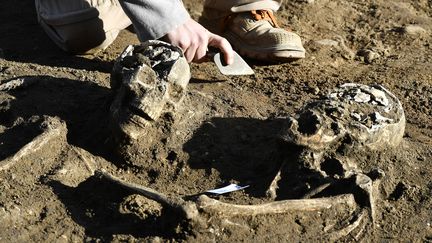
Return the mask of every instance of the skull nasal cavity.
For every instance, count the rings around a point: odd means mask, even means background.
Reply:
[[[308,112],[302,113],[298,119],[298,132],[299,132],[305,135],[311,135],[315,134],[318,130],[318,129],[320,122],[320,121],[317,116],[313,113],[309,111]]]

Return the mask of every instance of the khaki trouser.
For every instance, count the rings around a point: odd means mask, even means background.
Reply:
[[[255,10],[263,8],[268,9],[277,10],[273,8],[278,8],[280,3],[284,0],[273,0],[274,2],[278,2],[277,7],[272,3],[268,3],[271,1],[267,0],[204,0],[204,7],[208,8],[215,9],[222,11],[226,11],[241,12]]]
[[[119,31],[131,25],[131,21],[124,12],[117,0],[35,0],[36,10],[39,22],[45,31],[54,42],[61,48],[66,51],[74,53],[87,54],[96,52],[109,46],[115,39],[118,35]],[[258,7],[263,3],[266,8],[271,1],[265,0],[204,0],[204,6],[211,9],[212,15],[218,15],[227,11],[246,11]]]
[[[93,53],[99,50],[104,49],[112,43],[118,35],[119,31],[127,27],[132,24],[129,19],[123,11],[117,0],[35,0],[36,10],[39,22],[45,31],[49,36],[59,47],[68,52],[84,54]]]

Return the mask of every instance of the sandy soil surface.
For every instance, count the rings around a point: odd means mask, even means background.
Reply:
[[[110,74],[113,62],[126,45],[138,42],[133,33],[124,30],[112,46],[94,56],[76,56],[65,54],[54,45],[37,24],[33,1],[4,0],[0,9],[0,84],[25,76],[30,86],[0,92],[0,242],[86,242],[237,241],[257,242],[334,241],[432,242],[432,61],[432,2],[427,0],[409,1],[384,0],[346,1],[340,0],[286,1],[278,15],[281,23],[293,29],[302,37],[307,53],[306,59],[290,64],[267,64],[248,60],[257,74],[251,76],[228,77],[219,74],[213,63],[191,64],[192,76],[185,99],[176,114],[164,114],[155,126],[159,128],[134,144],[120,146],[113,141],[109,124],[109,109],[114,93],[110,87]],[[289,164],[283,171],[276,200],[298,199],[322,182],[296,160],[298,151],[280,141],[279,134],[287,119],[308,102],[324,96],[333,88],[348,82],[367,84],[381,84],[396,95],[404,106],[407,124],[403,139],[399,147],[346,155],[366,173],[376,167],[386,172],[377,188],[375,221],[369,215],[353,232],[337,235],[339,230],[355,222],[355,215],[362,206],[370,213],[370,207],[356,196],[357,208],[354,212],[340,207],[307,212],[294,211],[278,214],[235,216],[209,215],[207,223],[199,225],[189,222],[171,210],[111,182],[92,175],[92,169],[99,167],[127,181],[146,186],[173,197],[192,198],[204,191],[234,183],[251,186],[247,189],[216,197],[220,201],[238,204],[260,204],[275,201],[264,194],[283,161]],[[358,189],[341,182],[334,184],[334,189],[317,196],[328,197],[345,193],[356,193]],[[202,8],[200,0],[184,0],[193,18],[198,18]],[[29,146],[33,140],[37,146]]]

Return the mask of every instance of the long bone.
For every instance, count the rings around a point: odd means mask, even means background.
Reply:
[[[217,215],[224,216],[276,214],[285,213],[292,211],[315,211],[327,209],[341,205],[345,205],[351,209],[354,209],[356,205],[354,198],[352,194],[346,194],[333,197],[313,199],[286,200],[273,202],[257,205],[238,205],[221,202],[204,195],[199,196],[197,200],[193,201],[186,201],[179,197],[171,197],[147,187],[132,183],[127,182],[103,170],[97,170],[95,174],[101,177],[138,193],[150,199],[181,212],[188,219],[200,221],[199,218],[203,216],[199,214],[199,210],[211,215]]]
[[[123,187],[138,193],[163,205],[167,206],[184,215],[188,219],[196,219],[198,216],[198,211],[196,205],[190,202],[186,201],[179,197],[170,197],[164,194],[150,188],[140,185],[133,183],[127,182],[103,170],[96,170],[94,175],[101,177],[117,184]]]
[[[215,199],[210,198],[204,195],[200,196],[196,202],[199,208],[206,212],[221,215],[230,216],[241,215],[245,216],[252,215],[278,214],[296,211],[318,211],[320,210],[329,209],[338,205],[345,205],[351,209],[355,208],[356,204],[352,194],[344,194],[339,196],[324,198],[310,199],[299,199],[275,201],[273,202],[256,205],[241,205],[225,203]]]
[[[49,142],[52,140],[62,136],[66,136],[67,129],[65,124],[56,118],[48,117],[42,124],[44,128],[43,132],[39,135],[35,137],[32,141],[28,143],[24,146],[16,153],[12,156],[0,161],[0,171],[6,170],[8,169],[19,161],[21,161],[24,157],[41,149]]]

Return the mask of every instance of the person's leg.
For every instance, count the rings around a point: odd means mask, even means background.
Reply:
[[[279,7],[279,3],[271,0],[205,0],[203,13],[199,21],[211,31],[225,37],[241,55],[256,59],[268,61],[291,61],[303,58],[305,57],[305,50],[302,45],[300,37],[296,34],[290,31],[280,28],[273,14]]]
[[[96,52],[109,46],[116,38],[120,30],[128,27],[131,23],[128,17],[126,16],[117,0],[35,0],[36,10],[39,22],[45,31],[49,36],[59,47],[68,52],[84,54]]]

